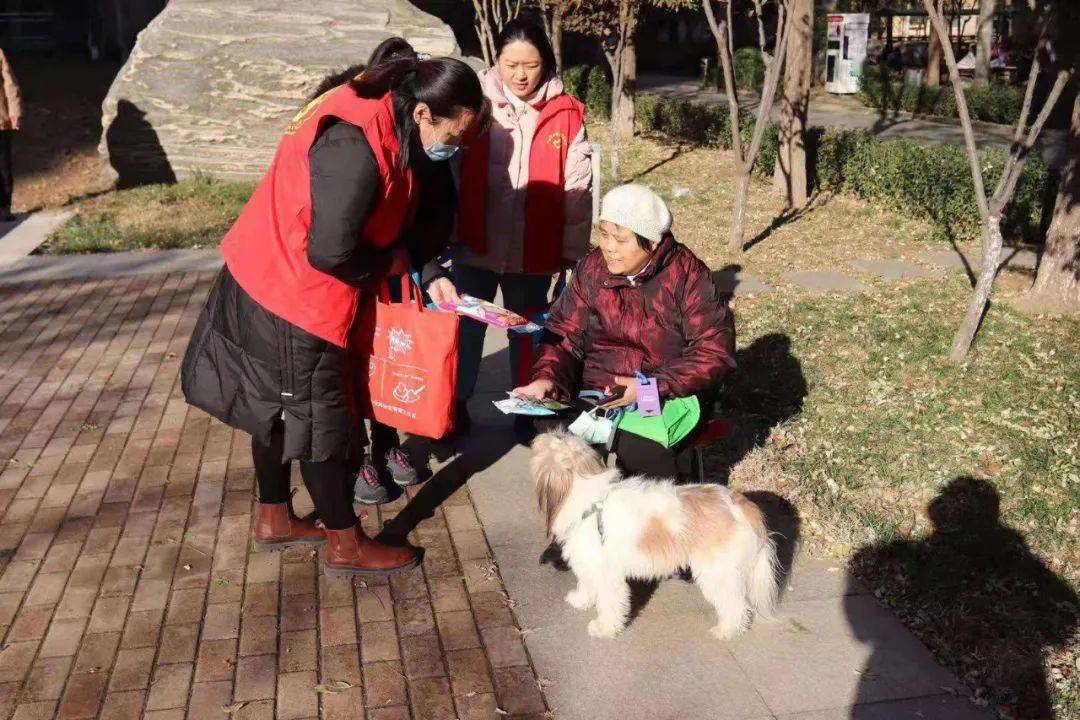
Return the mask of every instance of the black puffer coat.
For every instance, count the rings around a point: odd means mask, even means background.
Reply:
[[[353,380],[346,369],[346,351],[265,310],[240,287],[227,268],[223,268],[213,287],[193,333],[182,366],[182,389],[188,402],[233,427],[244,430],[266,446],[279,420],[284,433],[284,458],[317,461],[348,457],[366,444],[362,426],[351,413],[345,383]],[[348,283],[368,289],[361,301],[373,302],[375,288],[390,264],[390,252],[356,244],[372,198],[378,196],[379,170],[366,139],[357,127],[338,122],[325,131],[311,148],[313,214],[307,257],[315,268]],[[414,267],[423,267],[422,281],[425,285],[442,272],[433,260],[445,247],[454,223],[455,192],[447,163],[431,163],[421,148],[413,147],[411,162],[421,195],[414,223],[403,232],[396,247],[408,249]]]

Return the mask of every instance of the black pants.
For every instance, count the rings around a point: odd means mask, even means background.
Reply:
[[[0,133],[0,216],[9,215],[11,210],[14,180],[12,146],[12,137],[15,131],[3,129]]]
[[[300,461],[302,479],[311,496],[320,520],[331,530],[343,530],[354,526],[359,521],[353,508],[353,490],[349,465],[344,459],[331,459],[320,462]],[[260,502],[271,504],[286,502],[290,496],[290,461],[282,462],[284,451],[284,436],[279,423],[271,433],[269,445],[264,445],[252,438],[252,452]]]
[[[656,442],[635,434],[617,430],[612,449],[616,458],[616,465],[624,475],[642,475],[662,479],[673,479],[677,481],[682,477],[688,477],[690,473],[689,457],[684,453],[679,453],[679,448],[667,448]],[[545,418],[536,420],[536,430],[541,433],[567,429],[568,425],[573,422],[573,418]]]

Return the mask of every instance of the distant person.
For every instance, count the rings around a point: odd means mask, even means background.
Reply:
[[[220,245],[225,262],[196,325],[182,365],[182,388],[187,401],[228,425],[250,433],[259,502],[253,540],[263,548],[327,542],[326,574],[387,574],[414,566],[419,560],[412,550],[380,543],[366,536],[353,507],[352,454],[363,445],[357,407],[349,400],[367,380],[350,372],[350,349],[369,341],[375,329],[371,307],[382,280],[424,265],[442,251],[448,236],[435,248],[426,233],[412,232],[414,212],[423,212],[431,167],[450,158],[485,105],[476,73],[458,59],[438,58],[429,60],[401,59],[384,62],[311,102],[288,124],[269,171]],[[291,503],[290,468],[298,460],[302,479],[311,495],[319,521],[295,516]],[[454,291],[445,277],[425,283],[434,300]]]
[[[2,74],[2,90],[0,90],[0,221],[10,221],[14,219],[11,210],[14,181],[12,146],[12,135],[21,129],[21,95],[19,87],[9,62],[2,49],[0,49],[0,74]]]
[[[504,306],[523,315],[545,310],[554,275],[588,254],[592,215],[592,166],[582,103],[566,93],[557,72],[554,52],[541,27],[522,20],[508,22],[495,40],[496,65],[480,73],[482,88],[493,109],[489,132],[464,144],[459,179],[459,242],[466,247],[465,255],[453,259],[453,281],[459,291],[491,302],[501,287]],[[458,431],[467,432],[470,424],[466,404],[475,391],[481,361],[486,325],[467,319],[461,323],[459,352]],[[532,340],[528,334],[510,334],[510,382],[516,383],[522,352]]]

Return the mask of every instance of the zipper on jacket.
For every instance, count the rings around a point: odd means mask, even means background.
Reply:
[[[292,399],[293,395],[293,377],[294,371],[292,359],[292,348],[293,336],[292,327],[290,323],[283,321],[284,330],[282,348],[282,380],[281,395],[283,403]],[[281,413],[284,419],[284,408]]]

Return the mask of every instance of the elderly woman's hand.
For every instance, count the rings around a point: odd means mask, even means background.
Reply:
[[[605,409],[611,409],[631,406],[637,402],[637,379],[633,377],[614,377],[615,387],[607,386],[604,390],[605,396],[611,395],[617,393],[622,389],[622,396],[602,406]]]
[[[538,401],[541,401],[549,398],[555,393],[555,384],[551,380],[545,379],[537,379],[527,385],[517,388],[511,392],[513,395]]]

